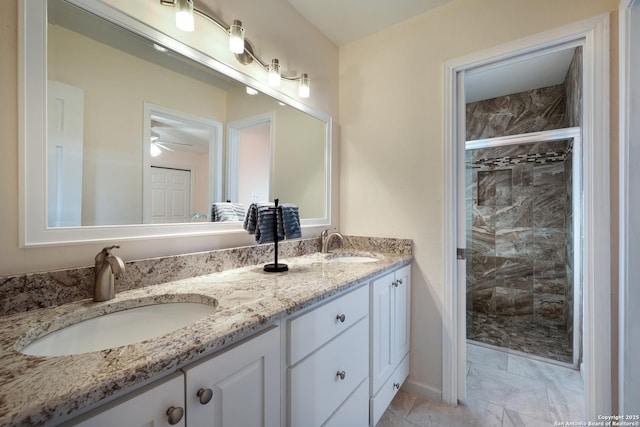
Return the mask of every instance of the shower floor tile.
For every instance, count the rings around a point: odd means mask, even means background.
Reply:
[[[467,311],[467,338],[479,342],[522,352],[566,363],[573,363],[572,344],[567,333],[561,327],[542,324],[535,322],[532,315],[512,316],[489,315],[482,313]]]

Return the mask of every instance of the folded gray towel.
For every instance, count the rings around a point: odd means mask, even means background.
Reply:
[[[245,230],[250,234],[255,234],[256,242],[260,244],[265,243],[269,243],[274,241],[274,221],[276,212],[274,203],[252,203],[249,207],[246,214],[243,225]],[[301,238],[301,230],[298,209],[297,205],[289,204],[283,204],[278,206],[277,221],[277,237],[279,241],[284,239]]]
[[[299,238],[302,236],[299,215],[299,210],[298,206],[291,204],[283,204],[280,206],[281,210],[281,215],[283,226],[284,234],[287,239]]]
[[[239,203],[221,202],[217,202],[212,204],[211,213],[211,221],[214,222],[242,221],[244,218],[244,209],[243,205]],[[242,212],[241,216],[238,212]]]

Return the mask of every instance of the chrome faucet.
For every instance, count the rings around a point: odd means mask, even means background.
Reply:
[[[95,257],[95,273],[94,296],[94,301],[97,302],[109,300],[115,298],[115,277],[119,275],[125,271],[125,266],[123,260],[119,257],[111,254],[111,250],[115,248],[119,248],[119,245],[112,246],[103,248]]]
[[[326,253],[328,252],[328,248],[329,242],[334,236],[339,238],[342,244],[344,244],[344,237],[339,232],[329,233],[329,229],[325,230],[321,233],[321,251],[322,253]]]

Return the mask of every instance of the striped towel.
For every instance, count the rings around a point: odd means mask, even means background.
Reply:
[[[300,238],[302,237],[299,215],[299,209],[297,205],[291,204],[282,204],[280,207],[281,211],[280,218],[282,218],[283,231],[285,236],[287,239]]]
[[[260,244],[265,243],[269,243],[274,241],[274,233],[275,205],[272,203],[252,203],[249,207],[244,222],[244,228],[250,234],[255,234],[256,242]],[[301,237],[301,229],[299,217],[299,210],[297,206],[292,204],[283,204],[278,206],[277,225],[277,230],[278,240],[297,238]]]
[[[239,203],[222,202],[212,203],[211,214],[211,222],[218,222],[242,221],[244,216],[244,206]]]

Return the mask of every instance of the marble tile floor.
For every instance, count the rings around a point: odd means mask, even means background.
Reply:
[[[467,343],[467,398],[455,408],[442,403],[428,400],[400,390],[375,427],[535,427],[554,426],[554,421],[584,421],[584,388],[582,378],[579,372],[569,368]]]
[[[482,343],[497,346],[567,363],[572,363],[573,359],[572,343],[566,330],[562,327],[551,325],[546,325],[536,321],[532,315],[512,316],[490,315],[482,313],[467,311],[467,338]]]

